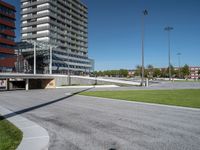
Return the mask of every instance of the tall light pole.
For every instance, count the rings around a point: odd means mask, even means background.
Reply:
[[[179,78],[181,78],[181,74],[180,67],[181,69],[180,63],[180,59],[181,53],[179,52],[176,54],[178,55],[178,59],[179,71]]]
[[[142,20],[142,73],[141,86],[143,86],[144,78],[144,36],[145,22],[145,16],[149,15],[148,14],[148,12],[146,9],[143,11]]]
[[[34,76],[37,72],[36,71],[37,67],[36,64],[37,66],[36,59],[36,41],[34,41],[34,70],[33,72]]]
[[[169,27],[165,27],[164,30],[168,32],[168,54],[169,68],[169,79],[170,81],[172,76],[171,73],[171,50],[170,43],[171,45],[170,40],[170,31],[173,30],[173,27],[167,26]]]
[[[70,53],[68,51],[68,65],[67,63],[68,71],[68,84],[70,87],[71,83],[70,72]]]
[[[52,55],[52,51],[53,53],[52,48],[54,47],[50,46],[49,51],[50,49],[49,54],[50,52],[49,58],[50,56],[49,61],[49,74],[52,74],[52,58],[53,60]]]

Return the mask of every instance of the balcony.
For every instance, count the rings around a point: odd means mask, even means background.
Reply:
[[[36,12],[44,10],[49,10],[50,8],[50,6],[44,6],[42,7],[41,7],[30,9],[23,11],[21,11],[21,15],[25,14],[30,13]]]
[[[0,14],[13,19],[14,21],[15,19],[15,14],[7,14],[1,11],[0,10]]]
[[[2,24],[10,27],[15,28],[15,23],[13,22],[6,21],[2,19],[0,19],[0,24]]]
[[[68,13],[73,15],[81,20],[85,22],[87,22],[87,19],[83,18],[76,14],[80,14],[85,16],[86,18],[87,16],[87,15],[80,12],[73,8],[71,7],[73,6],[67,5],[71,10],[72,9],[78,13],[74,13],[70,11],[67,9],[65,8],[67,7],[64,7],[66,4],[62,1],[59,2],[63,4],[64,5],[60,5],[58,6],[60,9],[61,10]],[[49,1],[54,5],[59,5],[54,1]],[[57,11],[55,12],[61,12],[59,11],[55,10]],[[63,14],[62,11],[61,14]]]
[[[15,46],[15,42],[12,41],[7,39],[3,38],[0,37],[0,43],[7,44],[8,45]]]
[[[46,30],[50,30],[50,27],[49,26],[45,26],[43,27],[39,27],[28,29],[26,29],[22,30],[22,33],[25,33],[39,31]]]
[[[51,1],[49,0],[42,0],[36,1],[31,3],[28,1],[26,0],[21,0],[21,3],[25,2],[29,2],[30,3],[25,4],[26,5],[21,5],[22,10],[24,8],[26,8],[32,6],[41,4],[46,3]]]
[[[27,23],[22,23],[21,27],[26,27],[39,24],[48,23],[50,22],[50,19],[43,19],[45,20],[41,20]]]
[[[35,19],[48,16],[55,17],[56,19],[56,15],[54,13],[48,12],[43,13],[34,15],[27,15],[26,17],[22,17],[21,20],[21,21],[25,21],[29,19]]]
[[[14,58],[8,58],[0,59],[0,67],[14,67],[15,66],[16,58],[17,57],[12,57]]]
[[[0,53],[12,54],[16,53],[14,51],[14,49],[7,48],[1,47],[0,48]]]
[[[52,24],[59,27],[71,32],[72,32],[76,34],[84,37],[87,38],[87,35],[81,33],[76,30],[75,30],[71,28],[69,28],[63,25],[56,22],[57,21],[50,20],[50,24]],[[72,24],[68,23],[69,24],[71,25]],[[58,19],[59,20],[62,18]],[[55,31],[57,31],[56,29]]]
[[[0,1],[0,4],[6,7],[15,11],[15,7],[9,4],[2,1]]]
[[[68,5],[69,7],[75,11],[80,14],[81,14],[83,13],[77,10],[80,9],[85,13],[87,13],[87,10],[80,7],[78,4],[71,0],[68,1],[79,8],[78,9],[73,7],[71,6],[73,5]],[[66,5],[66,3],[65,3],[61,0],[57,0],[64,5]],[[81,2],[80,5],[82,5]]]
[[[49,37],[52,35],[49,33],[41,33],[39,34],[35,34],[24,36],[22,36],[22,40],[32,39],[35,38],[45,37]]]
[[[15,32],[14,32],[10,30],[1,30],[0,33],[6,35],[12,36],[15,37]]]

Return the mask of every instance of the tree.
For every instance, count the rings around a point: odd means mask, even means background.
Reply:
[[[179,70],[174,70],[174,75],[173,76],[177,78],[179,77],[180,78],[179,74]]]
[[[173,65],[170,65],[171,71],[171,77],[174,77],[175,75],[175,71]],[[169,66],[167,69],[166,76],[169,77]]]
[[[153,75],[154,69],[153,65],[148,65],[147,68],[147,77],[149,78],[153,78]]]
[[[128,75],[128,70],[124,69],[120,69],[119,71],[119,75],[122,77],[127,77]]]
[[[101,71],[99,71],[98,74],[98,76],[103,76],[103,72]]]
[[[153,73],[153,77],[161,77],[161,73],[160,69],[156,68],[157,69],[154,69]]]
[[[168,77],[168,73],[166,68],[162,68],[161,71],[161,77],[165,77],[163,78]]]
[[[98,71],[94,71],[93,75],[94,73],[94,76],[98,76]]]
[[[181,68],[181,72],[183,76],[183,77],[187,79],[190,74],[189,67],[186,63],[182,69]]]
[[[198,70],[198,77],[200,80],[200,70]]]
[[[142,67],[139,65],[137,65],[136,68],[134,75],[137,76],[141,76],[142,72]]]

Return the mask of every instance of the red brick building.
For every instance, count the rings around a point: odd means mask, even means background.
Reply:
[[[15,63],[16,61],[16,57],[14,49],[15,45],[14,38],[15,40],[15,31],[14,33],[15,27],[15,11],[16,13],[15,7],[1,0],[0,1],[0,72],[3,72],[14,71]]]
[[[200,67],[198,66],[191,66],[193,67],[189,67],[190,71],[190,78],[192,79],[196,79],[200,78],[200,74],[198,74],[200,69]]]

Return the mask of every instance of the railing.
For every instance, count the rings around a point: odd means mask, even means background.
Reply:
[[[46,6],[44,6],[31,9],[28,9],[23,11],[23,10],[22,8],[21,15],[29,13],[36,12],[47,9],[50,9],[50,5]]]
[[[50,30],[50,27],[48,26],[43,26],[45,27],[40,27],[28,29],[23,29],[22,32],[23,33],[31,32],[45,30]]]
[[[41,0],[30,3],[29,1],[25,0],[21,0],[21,3],[25,2],[29,2],[29,3],[22,5],[21,6],[22,9],[28,7],[33,6],[31,5],[36,5],[46,3],[52,1],[50,0]]]

